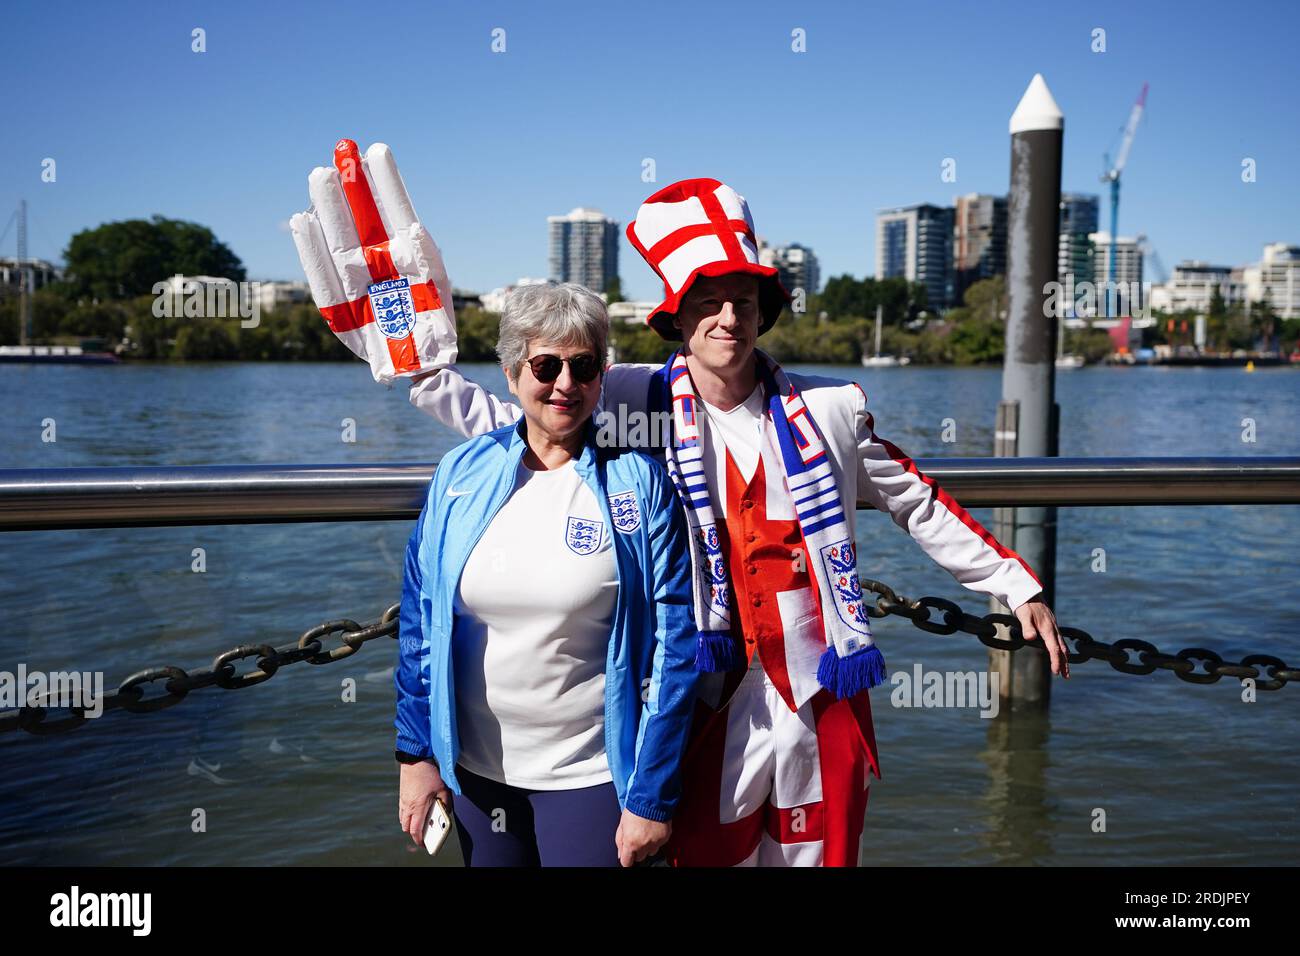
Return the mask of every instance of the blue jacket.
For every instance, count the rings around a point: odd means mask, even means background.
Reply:
[[[595,494],[612,537],[619,584],[606,660],[604,729],[606,752],[620,804],[640,817],[660,821],[672,818],[680,793],[680,766],[692,719],[697,677],[689,534],[681,505],[662,466],[643,453],[597,447],[595,426],[589,421],[576,469]],[[475,438],[450,451],[440,462],[407,549],[399,629],[400,659],[396,669],[396,749],[412,754],[435,757],[444,780],[454,793],[461,793],[455,770],[459,753],[452,645],[454,596],[470,553],[512,490],[517,467],[527,447],[524,419]],[[617,499],[619,521],[611,515],[611,496]],[[625,494],[634,494],[636,509],[630,507]]]

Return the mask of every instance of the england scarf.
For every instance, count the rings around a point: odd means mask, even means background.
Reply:
[[[808,561],[815,579],[827,647],[819,662],[817,682],[843,699],[885,681],[884,657],[873,643],[858,576],[855,550],[821,433],[802,399],[778,364],[759,349],[754,352],[785,469],[785,478],[796,509]],[[672,410],[672,439],[665,450],[666,467],[685,507],[694,547],[695,615],[699,634],[696,668],[703,671],[728,671],[744,665],[744,654],[731,633],[729,601],[731,581],[710,500],[704,464],[704,417],[681,350],[669,359],[660,373]]]

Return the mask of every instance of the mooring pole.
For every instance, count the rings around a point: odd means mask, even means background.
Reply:
[[[998,410],[996,456],[1058,457],[1058,411],[1054,391],[1057,315],[1046,306],[1057,272],[1063,131],[1063,116],[1041,74],[1035,74],[1010,120],[1011,161],[1008,215],[1007,320],[1002,399]],[[994,534],[1028,562],[1043,584],[1043,601],[1054,607],[1056,508],[1050,507],[999,509]],[[990,650],[990,670],[998,673],[1000,694],[1013,704],[1047,705],[1050,693],[1050,661],[1040,644],[1014,652]],[[1009,609],[993,598],[992,609],[1006,613]]]

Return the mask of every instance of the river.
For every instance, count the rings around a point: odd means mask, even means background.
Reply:
[[[1291,744],[1300,736],[1300,688],[1291,686],[1246,703],[1235,681],[1196,687],[1165,672],[1133,677],[1091,661],[1056,683],[1050,713],[983,720],[975,708],[895,708],[887,685],[872,692],[883,779],[872,783],[862,854],[863,865],[990,864],[1103,865],[1294,864],[1299,775]],[[383,639],[330,666],[294,665],[263,685],[236,692],[205,688],[157,715],[114,713],[63,736],[0,733],[0,863],[108,865],[431,865],[399,832],[393,740],[393,643]],[[397,598],[409,521],[394,522],[0,533],[0,670],[101,670],[109,687],[145,665],[201,666],[239,643],[285,644],[319,621],[344,617],[369,622]],[[410,406],[403,387],[383,389],[360,364],[126,364],[114,367],[0,366],[0,468],[288,463],[434,462],[460,439]],[[1056,617],[1107,641],[1137,636],[1167,651],[1201,645],[1232,659],[1258,652],[1300,662],[1297,562],[1300,510],[1294,506],[1060,508]],[[1300,377],[1294,369],[1089,368],[1058,374],[1062,456],[1300,455]],[[989,456],[1001,379],[997,369],[816,367],[801,369],[860,381],[880,433],[914,457]],[[860,571],[909,595],[942,595],[981,615],[987,600],[960,587],[881,512],[859,514]],[[891,672],[983,670],[987,654],[973,637],[934,637],[895,617],[872,622]],[[475,365],[465,372],[504,396],[504,378],[493,366]],[[344,419],[355,421],[355,442],[344,442]],[[193,571],[195,548],[203,548],[206,571]],[[453,845],[433,865],[459,863]],[[355,681],[355,701],[345,699],[346,678]],[[991,509],[972,512],[991,529]]]

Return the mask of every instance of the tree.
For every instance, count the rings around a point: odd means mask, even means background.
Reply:
[[[1219,285],[1215,285],[1212,291],[1209,312],[1209,316],[1217,318],[1221,318],[1225,316],[1227,312],[1226,304]]]
[[[621,289],[621,280],[619,276],[615,275],[608,280],[604,290],[607,304],[612,304],[625,301]]]
[[[246,272],[239,258],[205,226],[155,215],[151,220],[139,219],[108,223],[74,234],[65,252],[67,290],[73,298],[123,299],[152,293],[154,284],[178,274],[189,276],[206,275],[244,281]]]

